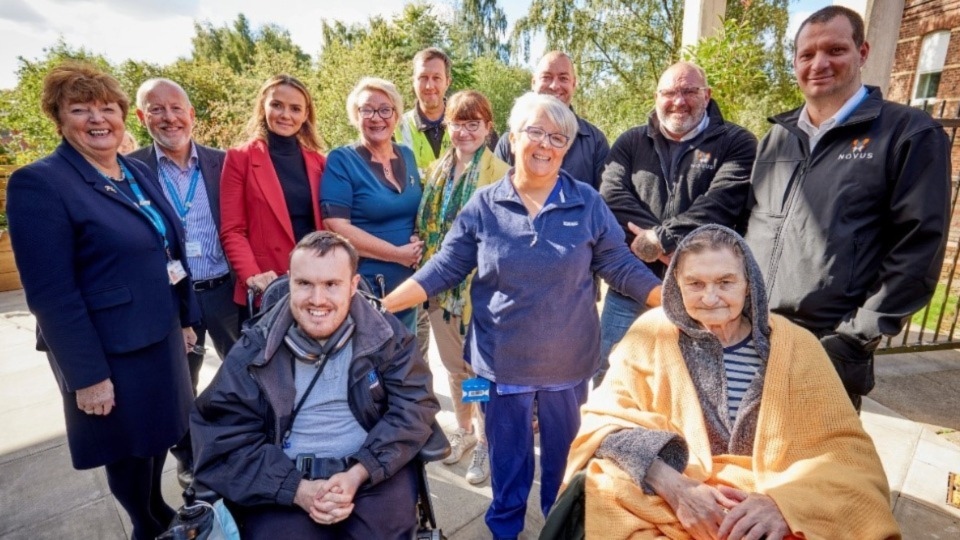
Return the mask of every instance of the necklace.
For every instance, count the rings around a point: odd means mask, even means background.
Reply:
[[[113,177],[102,171],[101,171],[99,167],[95,167],[98,173],[104,178],[110,180],[114,182],[121,182],[125,180],[126,176],[120,163],[119,159],[117,159],[118,168],[120,172],[118,177]]]

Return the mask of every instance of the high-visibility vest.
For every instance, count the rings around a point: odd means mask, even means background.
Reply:
[[[432,146],[425,133],[418,129],[415,115],[417,114],[416,109],[411,109],[402,115],[395,131],[395,139],[400,143],[410,148],[413,152],[421,177],[423,177],[427,167],[439,157],[434,155]],[[449,135],[445,130],[441,142],[440,156],[442,156],[451,145]]]

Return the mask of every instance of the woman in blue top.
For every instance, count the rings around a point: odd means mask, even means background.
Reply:
[[[394,143],[392,137],[403,106],[400,94],[391,82],[377,78],[365,78],[360,80],[347,99],[346,109],[351,122],[360,132],[359,142],[337,148],[329,153],[321,184],[321,210],[324,227],[348,238],[361,255],[359,272],[377,294],[384,295],[412,275],[422,255],[423,243],[415,234],[415,223],[422,192],[419,174],[412,151],[408,148]],[[416,322],[416,310],[409,309],[396,315],[414,332]]]
[[[476,192],[459,213],[439,252],[416,274],[384,299],[386,309],[393,311],[416,304],[460,283],[475,268],[470,294],[473,310],[464,351],[481,383],[489,382],[489,400],[485,404],[485,431],[489,445],[493,498],[485,520],[495,538],[516,538],[523,529],[527,498],[534,478],[534,438],[531,422],[533,405],[536,400],[540,425],[541,509],[545,516],[554,502],[564,471],[568,450],[580,424],[578,408],[585,398],[586,381],[599,369],[599,322],[593,273],[597,273],[615,289],[643,303],[659,305],[659,280],[631,253],[612,213],[591,186],[575,180],[560,169],[563,158],[577,132],[577,119],[569,108],[553,96],[528,93],[517,100],[510,115],[510,141],[516,152],[516,166],[501,180]]]

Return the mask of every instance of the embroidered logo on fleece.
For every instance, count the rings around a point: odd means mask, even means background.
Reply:
[[[369,385],[369,389],[373,389],[380,385],[379,380],[375,371],[369,371],[367,377]]]
[[[862,139],[854,139],[851,143],[849,152],[841,152],[838,156],[838,160],[872,159],[874,155],[873,153],[866,150],[871,140],[870,138],[864,138]]]
[[[695,150],[692,163],[691,164],[691,168],[698,169],[704,169],[711,170],[716,167],[712,161],[712,155],[710,152],[706,152],[699,150]]]

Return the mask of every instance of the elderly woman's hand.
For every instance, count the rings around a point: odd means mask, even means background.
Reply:
[[[725,496],[737,502],[736,506],[726,515],[719,529],[719,538],[723,540],[727,539],[736,540],[744,539],[749,540],[763,539],[770,540],[781,540],[791,532],[789,527],[778,508],[774,500],[768,496],[757,493],[747,493],[741,490],[726,486],[720,486],[719,491]]]
[[[646,481],[667,503],[674,511],[682,527],[696,540],[718,540],[719,536],[719,529],[728,509],[736,506],[736,501],[728,498],[717,489],[704,483],[685,476],[658,459],[652,463],[646,477]]]
[[[78,408],[87,414],[107,416],[115,406],[114,395],[114,388],[111,380],[108,378],[100,382],[88,387],[77,390],[76,395],[77,404]]]

